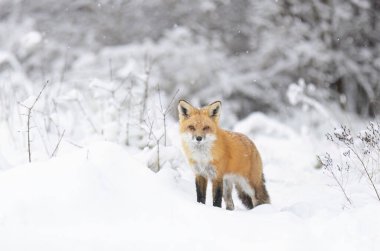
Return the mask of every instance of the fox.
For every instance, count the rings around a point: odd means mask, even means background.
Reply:
[[[206,204],[206,192],[209,179],[212,184],[213,207],[222,207],[222,199],[224,200],[227,210],[234,210],[235,206],[232,197],[232,191],[235,186],[238,196],[242,203],[247,209],[251,209],[258,205],[270,203],[270,198],[265,185],[262,160],[259,152],[254,143],[245,135],[240,133],[224,130],[219,126],[219,122],[221,110],[221,101],[216,101],[206,106],[199,108],[194,107],[188,102],[184,100],[180,100],[178,104],[179,122],[179,128],[182,147],[188,163],[195,175],[196,194],[198,203]]]

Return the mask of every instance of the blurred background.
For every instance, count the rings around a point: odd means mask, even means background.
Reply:
[[[44,127],[57,135],[61,135],[64,127],[67,134],[80,135],[87,131],[128,143],[136,125],[144,124],[153,127],[154,114],[166,114],[176,121],[176,100],[183,97],[196,105],[203,105],[218,99],[223,101],[223,122],[227,129],[253,112],[262,112],[286,122],[297,129],[303,124],[313,126],[343,117],[352,116],[360,120],[377,116],[380,110],[380,2],[376,0],[272,0],[268,1],[242,0],[197,0],[187,1],[165,0],[148,1],[136,0],[110,0],[96,1],[88,0],[66,1],[42,0],[35,1],[17,0],[0,0],[0,120],[5,121],[14,128],[13,122],[23,125],[22,108],[18,103],[38,94],[45,82],[50,81],[40,101],[39,113],[44,119]]]
[[[270,250],[380,250],[380,208],[380,0],[72,0],[0,0],[0,250],[74,250],[117,250],[121,247],[144,250],[184,250],[237,250],[255,249]],[[194,175],[181,152],[181,138],[178,128],[177,101],[184,98],[197,107],[222,100],[221,128],[243,133],[255,142],[262,158],[266,183],[272,203],[248,212],[239,203],[232,214],[211,208],[212,186],[208,186],[208,204],[206,208],[195,203]],[[146,167],[157,173],[154,177]]]

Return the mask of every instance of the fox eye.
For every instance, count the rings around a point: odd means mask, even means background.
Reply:
[[[206,126],[202,129],[205,131],[209,130],[211,128],[208,126]]]
[[[191,125],[187,127],[192,131],[195,131],[195,127]]]

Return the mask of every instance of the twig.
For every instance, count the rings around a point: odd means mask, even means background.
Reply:
[[[354,138],[351,133],[350,129],[345,126],[341,125],[341,130],[336,130],[333,135],[331,134],[327,134],[328,140],[329,140],[335,143],[339,146],[340,145],[344,146],[346,151],[342,154],[350,158],[350,153],[352,153],[356,161],[352,158],[351,161],[360,172],[361,176],[360,178],[364,177],[367,179],[375,193],[379,202],[380,200],[380,195],[374,181],[374,175],[375,169],[380,168],[380,164],[376,164],[376,160],[373,155],[377,153],[379,156],[380,152],[377,151],[380,140],[380,134],[378,130],[378,124],[376,128],[374,123],[371,121],[369,126],[367,126],[367,130],[360,134],[355,137],[360,139],[363,144],[359,150]],[[331,160],[325,163],[330,163],[330,166],[324,165],[327,169],[330,168],[332,169],[332,161],[329,154],[325,160]],[[333,177],[337,182],[340,185],[332,170],[328,169],[333,175]],[[337,165],[339,171],[344,168],[340,167],[342,166]],[[371,165],[370,161],[371,159],[374,163]],[[376,165],[379,165],[377,168]]]
[[[42,94],[42,93],[49,83],[49,81],[46,81],[46,82],[40,91],[34,102],[30,108],[28,109],[33,109],[35,105],[39,99]]]
[[[64,63],[63,67],[61,71],[60,80],[60,88],[62,83],[65,79],[65,74],[67,70],[68,62],[68,52],[69,46],[66,46],[66,50],[64,56]]]
[[[51,153],[51,158],[55,156],[56,152],[57,152],[62,139],[64,137],[65,131],[66,130],[64,130],[60,137],[54,150],[52,154]]]
[[[148,129],[147,131],[143,126],[143,128],[147,133],[148,131],[148,139],[147,146],[149,146],[153,132],[154,121],[151,121],[149,117],[149,115],[148,115],[146,120],[143,121],[146,126]]]
[[[151,71],[153,62],[148,62],[148,58],[149,57],[145,56],[145,72],[146,76],[144,82],[144,89],[142,102],[142,106],[140,114],[140,122],[142,122],[146,111],[147,101],[149,94],[149,84]]]
[[[82,149],[85,147],[83,146],[82,146],[76,143],[69,140],[67,140],[65,141],[72,145],[78,148]]]
[[[126,106],[127,110],[127,116],[126,133],[126,144],[127,146],[130,145],[130,129],[131,121],[130,123],[131,117],[131,110],[132,94],[133,82],[132,78],[129,85],[127,88],[127,93],[128,95],[126,100],[127,102]]]
[[[163,107],[162,103],[160,86],[161,85],[157,84],[157,90],[159,98],[160,107],[160,111],[162,115],[163,119],[164,135],[164,146],[168,145],[167,144],[167,136],[166,119],[168,114],[172,108],[172,103],[173,105],[174,100],[177,95],[179,91],[179,89],[177,89],[171,100],[165,109]]]
[[[348,196],[345,190],[343,182],[340,181],[336,175],[334,170],[333,169],[333,164],[330,154],[326,153],[324,156],[324,159],[322,159],[319,155],[318,157],[320,161],[325,168],[332,176],[335,181],[338,185],[340,189],[343,193],[346,199],[349,203],[351,206],[352,204],[352,202]],[[342,172],[341,170],[340,172]]]
[[[157,162],[156,160],[157,165],[155,169],[155,173],[156,172],[160,171],[161,167],[160,152],[160,142],[161,140],[164,136],[164,134],[162,134],[158,137],[153,131],[154,121],[150,120],[149,116],[148,115],[148,119],[143,121],[148,129],[142,128],[145,130],[150,133],[149,134],[148,139],[149,139],[148,146],[152,136],[153,138],[157,148]],[[151,167],[150,167],[151,169],[153,168]]]
[[[160,160],[160,143],[159,143],[162,138],[165,135],[161,135],[161,137],[159,138],[156,137],[154,133],[153,135],[156,140],[157,150],[157,172],[160,171],[161,167]]]
[[[31,106],[29,107],[28,107],[24,105],[23,106],[28,109],[27,118],[27,137],[28,155],[29,162],[30,164],[32,159],[31,148],[30,130],[31,129],[30,124],[30,123],[32,111],[35,105],[38,101],[41,96],[42,93],[46,87],[48,85],[49,81],[46,81],[46,82],[40,91],[38,95]]]
[[[359,155],[355,149],[354,149],[346,143],[346,145],[355,155],[361,164],[374,190],[376,194],[378,200],[380,201],[380,196],[378,191],[373,181],[373,177],[369,174],[367,167],[360,156]]]
[[[77,102],[78,105],[81,111],[91,126],[93,128],[94,132],[98,133],[98,131],[95,126],[93,122],[90,117],[89,117],[82,104],[80,100],[76,99],[73,101]]]

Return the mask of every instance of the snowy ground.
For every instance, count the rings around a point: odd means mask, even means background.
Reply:
[[[176,250],[350,250],[377,250],[380,246],[380,204],[365,191],[352,188],[350,193],[357,203],[348,208],[341,193],[321,170],[316,169],[315,149],[308,138],[278,124],[270,128],[251,127],[252,121],[266,119],[256,115],[237,125],[236,130],[250,134],[263,156],[267,186],[273,204],[259,206],[252,210],[245,210],[235,197],[236,211],[228,211],[210,206],[211,194],[209,190],[206,205],[197,204],[193,176],[184,163],[176,170],[166,167],[156,174],[146,167],[146,153],[137,153],[116,144],[102,141],[89,143],[87,147],[66,153],[62,152],[57,158],[14,167],[0,172],[0,250]]]

